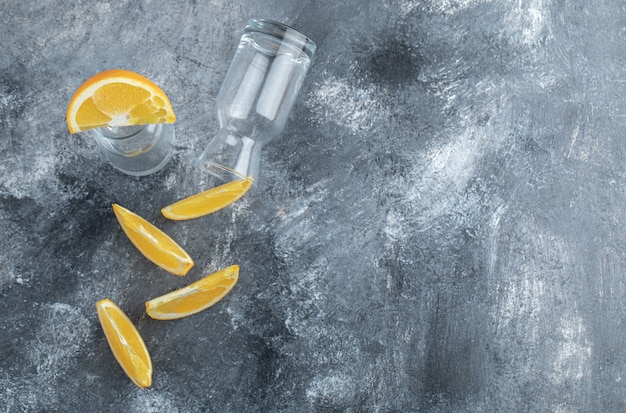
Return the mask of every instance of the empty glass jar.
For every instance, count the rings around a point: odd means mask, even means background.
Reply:
[[[256,179],[258,173],[260,153],[264,145],[276,138],[283,130],[298,93],[315,53],[316,46],[309,38],[292,28],[281,23],[259,19],[254,19],[247,22],[236,52],[216,100],[217,115],[220,129],[197,160],[196,163],[221,181],[226,181],[251,176]]]

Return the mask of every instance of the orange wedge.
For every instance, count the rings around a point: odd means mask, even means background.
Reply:
[[[148,315],[153,319],[164,320],[178,319],[195,314],[208,308],[218,302],[229,293],[238,280],[239,270],[239,265],[233,265],[210,275],[196,282],[184,287],[148,301],[145,304]]]
[[[248,192],[253,182],[253,178],[251,176],[247,178],[236,180],[191,196],[174,203],[160,210],[165,217],[174,220],[186,220],[196,218],[210,214],[228,206],[240,199]]]
[[[195,264],[189,254],[166,234],[143,218],[127,209],[117,204],[113,204],[113,209],[121,227],[129,239],[142,254],[156,265],[169,272],[181,276],[185,275]]]
[[[164,123],[172,123],[177,120],[167,95],[155,84],[143,76],[127,70],[115,69],[105,71],[97,74],[85,81],[76,91],[70,101],[66,115],[66,120],[70,134],[99,127],[109,127]]]
[[[151,386],[152,376],[152,364],[150,356],[143,340],[136,328],[131,321],[121,309],[113,302],[109,299],[103,299],[96,303],[98,317],[107,340],[115,358],[129,378],[139,387],[144,388]]]

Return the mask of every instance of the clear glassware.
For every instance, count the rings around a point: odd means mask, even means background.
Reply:
[[[252,19],[247,22],[235,54],[216,100],[216,107],[219,126],[219,131],[207,146],[195,163],[220,181],[228,181],[250,176],[257,179],[260,154],[263,147],[278,136],[284,130],[288,117],[316,50],[316,44],[306,36],[290,27],[278,22],[260,19]]]
[[[112,166],[127,174],[135,176],[145,176],[156,172],[162,169],[173,155],[175,134],[173,124],[151,124],[132,126],[99,128],[91,130],[92,135],[97,143],[102,149],[102,153]]]

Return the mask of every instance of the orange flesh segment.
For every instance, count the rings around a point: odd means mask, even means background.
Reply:
[[[115,69],[99,73],[86,80],[76,91],[71,99],[67,110],[66,119],[70,134],[99,127],[128,126],[144,124],[173,123],[176,118],[168,97],[157,85],[143,76],[127,70]]]
[[[119,307],[109,299],[105,299],[97,302],[96,306],[99,320],[107,340],[114,356],[128,377],[139,387],[144,388],[151,386],[152,376],[152,362],[146,346],[142,338],[133,323]]]
[[[196,218],[210,214],[226,207],[241,199],[249,190],[253,182],[253,177],[232,181],[222,185],[188,197],[163,208],[161,211],[164,216],[173,220],[186,220]]]
[[[117,204],[113,204],[113,209],[122,229],[133,244],[145,257],[161,268],[173,274],[181,276],[186,275],[189,270],[193,267],[194,263],[189,254],[166,234],[143,218],[127,209]]]
[[[231,291],[238,279],[239,271],[239,266],[233,265],[210,275],[196,282],[184,287],[148,301],[145,304],[148,315],[152,318],[162,320],[168,320],[177,319],[192,315],[204,310],[212,306],[218,302]]]

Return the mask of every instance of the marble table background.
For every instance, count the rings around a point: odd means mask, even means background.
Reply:
[[[0,1],[0,411],[17,412],[626,412],[626,185],[626,45],[626,2],[615,0],[395,0],[299,1],[292,0],[130,1]],[[159,215],[159,208],[194,191],[194,174],[188,165],[215,133],[214,100],[247,18],[262,17],[289,23],[315,40],[319,49],[283,137],[263,151],[260,181],[254,193],[217,214],[189,222],[170,222]],[[107,165],[88,136],[69,136],[63,116],[74,89],[89,76],[112,67],[141,72],[163,87],[177,112],[177,154],[163,171],[142,179],[124,175]],[[199,315],[169,323],[147,318],[142,302],[235,262],[241,266],[240,282],[222,302]],[[143,390],[131,384],[113,358],[97,320],[94,303],[109,296],[127,312],[144,337],[154,363],[153,387]],[[185,279],[169,275],[142,258],[122,233],[110,208],[114,201],[142,215],[176,239],[197,261]]]

